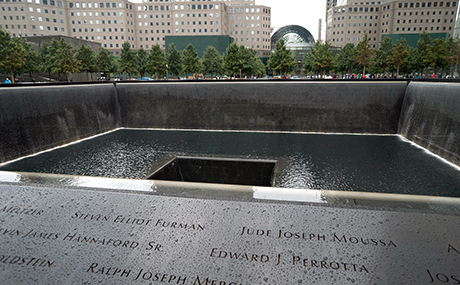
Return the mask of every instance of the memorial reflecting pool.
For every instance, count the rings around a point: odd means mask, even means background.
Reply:
[[[272,180],[275,187],[374,192],[460,197],[460,171],[456,168],[397,136],[287,133],[242,132],[224,131],[192,131],[120,129],[109,133],[0,166],[0,170],[94,176],[121,178],[146,179],[152,173],[167,162],[178,156],[214,158],[276,160],[276,165]]]

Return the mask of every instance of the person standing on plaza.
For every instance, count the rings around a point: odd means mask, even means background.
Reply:
[[[7,84],[10,84],[11,82],[9,78],[6,78],[5,82],[3,83]]]

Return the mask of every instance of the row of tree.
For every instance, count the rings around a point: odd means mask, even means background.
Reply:
[[[32,45],[21,38],[11,37],[10,34],[0,29],[0,73],[8,74],[14,79],[16,74],[28,74],[32,81],[32,74],[40,72],[47,72],[51,78],[51,74],[66,75],[68,80],[70,80],[69,73],[82,72],[93,73],[99,71],[112,71],[114,66],[114,59],[112,55],[108,50],[101,48],[97,55],[92,48],[84,45],[75,49],[64,41],[64,39],[58,40],[54,39],[49,43],[42,43],[37,53]]]
[[[334,56],[329,43],[317,43],[305,57],[303,68],[305,72],[313,72],[317,74],[325,74],[334,72],[343,74],[362,73],[382,74],[391,73],[398,75],[401,74],[412,74],[414,73],[425,74],[429,68],[435,75],[441,70],[445,70],[450,67],[453,74],[458,74],[458,66],[460,59],[460,39],[449,37],[448,39],[440,38],[432,40],[426,31],[420,35],[421,39],[418,42],[415,48],[407,45],[405,39],[398,40],[395,45],[390,37],[385,37],[381,43],[379,49],[375,50],[371,48],[370,40],[366,34],[361,42],[360,41],[356,47],[352,44],[348,44],[343,47],[339,53]]]
[[[157,78],[166,74],[175,76],[201,73],[214,75],[227,74],[238,76],[260,75],[265,73],[265,67],[260,58],[256,57],[256,51],[233,43],[227,48],[226,56],[222,56],[214,47],[209,46],[200,59],[194,46],[190,43],[181,53],[172,43],[169,47],[167,53],[157,45],[153,46],[151,50],[147,51],[142,48],[136,51],[132,50],[129,41],[123,44],[120,55],[117,59],[105,48],[100,48],[97,53],[89,46],[84,45],[74,48],[62,39],[58,41],[54,39],[48,43],[42,43],[37,53],[31,44],[20,38],[13,37],[8,33],[0,29],[0,73],[9,74],[13,78],[18,74],[29,74],[31,81],[33,73],[46,72],[49,78],[54,74],[59,76],[64,74],[70,80],[70,73],[85,72],[88,80],[92,80],[93,73],[101,73],[108,76],[113,73],[126,74],[131,78],[135,74],[143,77],[147,74],[151,74]]]
[[[142,78],[146,73],[154,75],[158,79],[159,75],[170,74],[174,77],[184,75],[201,73],[213,75],[220,75],[226,73],[243,76],[244,75],[261,74],[265,73],[265,67],[259,58],[255,56],[257,51],[233,43],[226,49],[226,56],[222,56],[212,45],[206,49],[202,58],[200,58],[194,46],[190,44],[180,53],[172,42],[169,46],[167,53],[162,50],[159,45],[154,45],[149,53],[142,48],[136,51],[131,50],[129,42],[124,42],[118,62],[118,71],[123,74],[127,73],[130,77],[134,73],[138,73]]]
[[[181,53],[172,43],[166,52],[156,45],[149,51],[142,49],[133,51],[129,42],[123,44],[119,58],[115,59],[111,52],[101,47],[97,53],[91,47],[84,45],[74,48],[62,39],[58,41],[54,39],[49,43],[42,43],[37,53],[31,44],[20,38],[13,37],[8,33],[0,29],[0,72],[10,74],[13,79],[16,74],[29,74],[31,80],[33,73],[46,72],[50,79],[52,74],[60,75],[64,73],[69,81],[71,73],[85,72],[89,81],[96,72],[108,76],[113,73],[126,74],[131,78],[135,74],[141,77],[149,73],[157,79],[161,76],[169,75],[176,76],[200,73],[214,75],[226,74],[236,76],[264,75],[267,68],[256,55],[256,51],[233,43],[227,48],[225,57],[210,45],[201,59],[191,43]],[[378,50],[372,50],[367,33],[356,47],[352,44],[347,44],[335,56],[329,43],[317,42],[304,59],[302,70],[307,73],[325,74],[336,73],[378,73],[382,74],[389,73],[404,74],[417,73],[424,74],[427,68],[437,74],[437,70],[452,67],[457,75],[460,58],[460,41],[451,37],[447,39],[439,38],[432,40],[425,31],[415,48],[408,46],[405,39],[398,40],[395,45],[389,37],[385,37]],[[279,75],[291,74],[297,64],[290,50],[286,48],[284,40],[280,39],[277,43],[267,62],[267,67]]]

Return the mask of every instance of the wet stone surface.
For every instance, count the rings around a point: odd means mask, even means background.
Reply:
[[[87,189],[59,188],[0,184],[0,284],[153,284],[160,283],[196,285],[203,284],[457,284],[460,279],[460,242],[460,216],[429,213],[389,211],[325,207],[312,205],[241,202],[179,198],[98,191]]]

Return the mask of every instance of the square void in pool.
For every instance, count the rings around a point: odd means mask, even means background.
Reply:
[[[184,157],[183,157],[176,157],[150,175],[148,179],[193,182],[229,184],[261,186],[272,186],[273,173],[276,161],[270,160],[235,159],[227,158]]]

